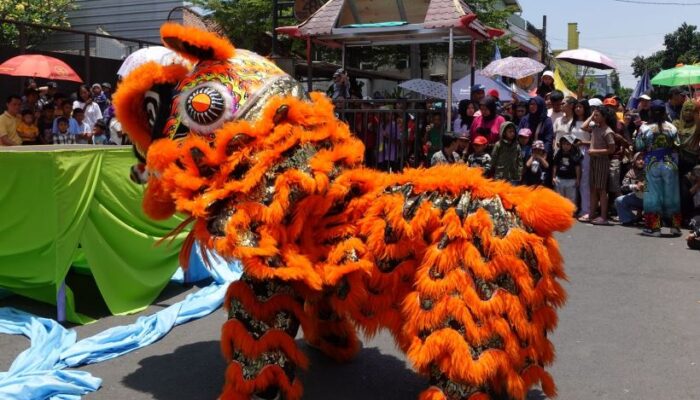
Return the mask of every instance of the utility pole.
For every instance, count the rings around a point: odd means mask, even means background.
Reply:
[[[547,16],[543,14],[542,36],[542,47],[541,62],[546,65],[547,65],[546,61],[547,57]]]

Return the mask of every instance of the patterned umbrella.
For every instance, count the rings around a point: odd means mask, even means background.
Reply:
[[[481,72],[484,75],[489,77],[498,76],[502,76],[519,79],[541,72],[545,67],[545,65],[533,59],[524,57],[507,57],[507,58],[495,60],[485,67]]]
[[[612,69],[617,69],[617,66],[613,60],[607,56],[594,50],[586,49],[581,49],[567,50],[556,56],[557,59],[565,61],[575,65],[585,66],[585,67],[605,70]]]
[[[132,71],[141,65],[152,61],[161,65],[182,64],[188,65],[188,62],[171,50],[162,46],[154,46],[140,49],[131,54],[124,60],[117,73],[118,76],[123,77],[127,76]]]
[[[398,86],[404,89],[418,93],[425,96],[443,100],[447,99],[448,89],[446,85],[442,83],[421,79],[413,79],[402,83]]]
[[[675,87],[676,86],[685,86],[699,84],[700,82],[700,66],[692,65],[683,65],[683,66],[661,71],[651,79],[651,83],[654,85]]]
[[[74,70],[64,62],[53,57],[36,54],[29,54],[13,57],[0,64],[0,74],[22,77],[43,78],[53,80],[59,80],[72,81],[82,83],[82,80]]]

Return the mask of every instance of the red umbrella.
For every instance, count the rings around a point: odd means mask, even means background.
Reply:
[[[11,58],[0,65],[0,74],[23,77],[42,78],[53,80],[59,80],[72,81],[82,83],[82,80],[73,69],[64,62],[53,57],[36,54],[31,54],[27,55],[22,55]]]

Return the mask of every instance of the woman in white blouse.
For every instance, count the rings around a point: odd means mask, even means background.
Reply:
[[[96,122],[102,118],[102,113],[98,104],[94,102],[90,91],[86,85],[81,85],[77,92],[77,100],[73,102],[73,109],[79,108],[83,110],[85,115],[84,123],[87,124],[91,132],[92,132]]]

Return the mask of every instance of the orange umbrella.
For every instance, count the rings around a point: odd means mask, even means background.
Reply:
[[[0,64],[0,74],[23,77],[42,78],[53,80],[59,80],[72,81],[82,83],[82,80],[73,69],[64,62],[53,57],[36,54],[31,54],[27,55],[22,55],[14,57]]]

